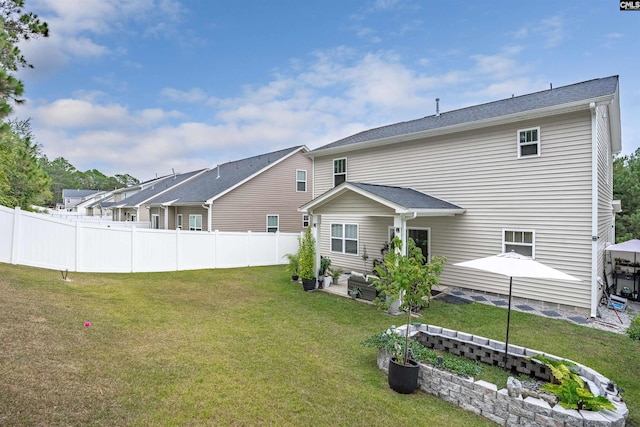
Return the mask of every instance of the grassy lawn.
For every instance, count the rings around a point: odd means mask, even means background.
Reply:
[[[70,282],[62,281],[60,272],[0,264],[0,426],[48,425],[83,426],[217,425],[246,426],[355,425],[378,426],[422,425],[439,426],[480,426],[493,424],[427,394],[399,395],[387,388],[386,377],[376,366],[376,350],[361,347],[362,340],[402,320],[374,310],[371,306],[319,292],[304,293],[299,285],[292,283],[282,267],[252,268],[145,274],[70,274]],[[569,358],[598,370],[622,386],[633,423],[640,425],[640,343],[625,336],[513,311],[510,342]],[[424,322],[504,340],[506,310],[480,304],[452,305],[435,300],[424,312]]]

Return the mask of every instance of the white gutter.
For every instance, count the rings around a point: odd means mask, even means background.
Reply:
[[[597,281],[598,273],[598,242],[599,238],[598,233],[598,158],[597,121],[597,107],[595,102],[591,102],[589,106],[591,110],[592,148],[592,172],[592,199],[591,203],[592,217],[592,236],[591,275],[591,306],[590,315],[593,319],[597,316],[598,294],[598,285]]]
[[[207,204],[200,205],[208,211],[207,218],[207,232],[211,232],[212,216],[211,207],[211,203]]]

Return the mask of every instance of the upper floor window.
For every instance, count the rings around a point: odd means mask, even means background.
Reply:
[[[346,170],[347,158],[342,158],[340,159],[334,159],[333,164],[334,187],[346,181]]]
[[[266,225],[266,231],[269,232],[277,232],[279,227],[279,216],[277,215],[267,215],[266,220],[267,224]]]
[[[540,127],[521,130],[518,131],[518,156],[519,158],[523,157],[540,156]]]
[[[310,216],[307,214],[303,214],[302,217],[302,226],[305,228],[309,227],[310,223]]]
[[[334,252],[353,254],[358,254],[358,224],[331,224],[331,251]]]
[[[190,214],[189,217],[189,230],[201,231],[202,229],[202,215]]]
[[[509,252],[513,251],[522,255],[534,258],[535,256],[535,232],[528,230],[511,230],[503,229],[503,252]]]
[[[296,191],[299,192],[306,192],[307,190],[307,171],[305,170],[296,170]]]

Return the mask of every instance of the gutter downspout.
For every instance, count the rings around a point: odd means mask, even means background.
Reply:
[[[211,208],[212,204],[211,203],[209,204],[202,204],[201,206],[208,211],[207,218],[207,232],[211,232],[212,217]]]
[[[590,316],[593,318],[597,316],[598,294],[599,290],[597,281],[598,273],[597,269],[598,265],[598,242],[599,238],[598,233],[598,160],[597,118],[597,110],[595,102],[591,102],[589,106],[591,111],[592,149],[592,162],[591,166],[592,172],[592,194],[591,209],[592,231],[591,279],[591,299]]]

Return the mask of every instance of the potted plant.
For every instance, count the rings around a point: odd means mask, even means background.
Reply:
[[[291,272],[292,276],[291,276],[293,281],[297,281],[299,277],[298,274],[298,263],[299,265],[298,258],[298,254],[293,254],[289,253],[284,255],[284,257],[288,259],[288,264],[286,270],[289,272]]]
[[[349,294],[351,298],[355,300],[358,296],[359,297],[360,292],[359,289],[354,287],[355,288],[349,288],[348,290],[348,294]]]
[[[343,273],[343,270],[339,268],[329,268],[329,274],[332,278],[333,282],[333,285],[337,285],[338,284],[338,280]]]
[[[390,359],[388,379],[391,388],[400,393],[412,393],[417,387],[417,381],[419,370],[417,362],[411,360],[409,350],[409,334],[411,322],[411,311],[426,306],[431,294],[431,288],[439,283],[439,277],[446,258],[434,256],[428,264],[420,248],[416,246],[413,240],[409,239],[407,245],[407,255],[402,254],[402,242],[397,236],[392,240],[391,249],[386,252],[382,263],[375,267],[375,272],[378,277],[373,283],[380,295],[374,301],[378,307],[388,310],[395,303],[399,303],[399,310],[405,312],[407,317],[407,326],[402,351],[398,348],[395,355]]]
[[[315,258],[316,254],[315,239],[311,233],[311,228],[307,228],[302,236],[298,238],[299,243],[298,258],[298,274],[301,280],[305,291],[310,291],[316,288],[316,279],[314,274],[315,266]]]

